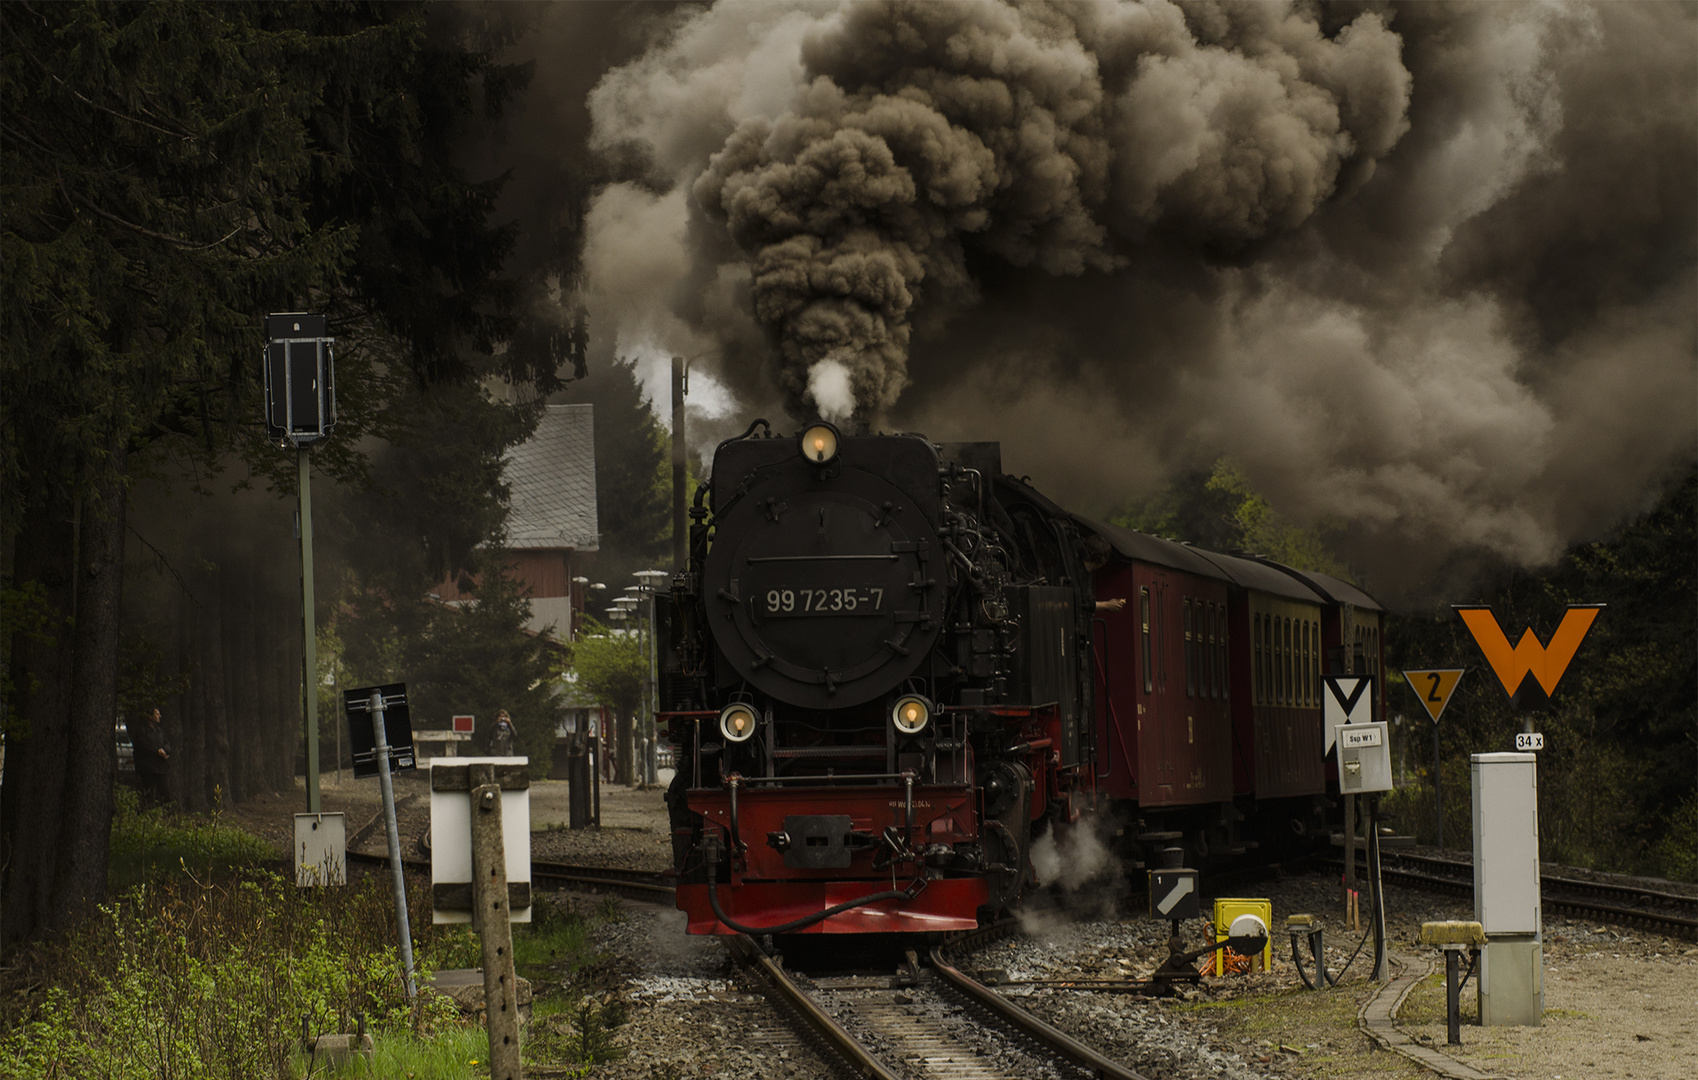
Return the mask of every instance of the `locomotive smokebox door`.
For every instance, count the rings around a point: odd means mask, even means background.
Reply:
[[[793,868],[818,869],[841,869],[851,866],[852,852],[849,843],[852,831],[851,817],[845,815],[791,815],[784,818],[784,835],[788,842],[781,847],[785,866]]]

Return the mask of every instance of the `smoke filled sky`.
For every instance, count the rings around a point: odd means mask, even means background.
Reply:
[[[1668,472],[1693,458],[1697,436],[1698,8],[1676,3],[782,3],[766,1],[652,11],[641,41],[611,62],[587,96],[589,151],[606,166],[585,216],[582,296],[602,355],[689,354],[728,391],[735,416],[817,414],[875,429],[1002,441],[1006,465],[1075,507],[1098,512],[1228,454],[1288,517],[1349,521],[1357,565],[1390,586],[1428,574],[1459,553],[1537,565],[1642,506]]]

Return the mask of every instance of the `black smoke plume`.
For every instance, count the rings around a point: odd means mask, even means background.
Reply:
[[[617,178],[598,188],[585,221],[584,295],[601,348],[638,346],[701,356],[746,407],[1004,442],[1006,459],[1073,504],[1096,510],[1227,454],[1292,518],[1347,521],[1366,569],[1382,583],[1417,578],[1457,551],[1534,564],[1637,506],[1672,466],[1694,455],[1698,54],[1692,5],[1126,3],[733,3],[673,12],[640,55],[609,70],[590,94],[591,145]]]

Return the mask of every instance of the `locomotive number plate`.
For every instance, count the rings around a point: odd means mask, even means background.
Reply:
[[[874,615],[883,613],[886,590],[884,586],[863,586],[859,587],[822,589],[810,588],[770,588],[756,601],[762,612],[769,617],[820,615]]]

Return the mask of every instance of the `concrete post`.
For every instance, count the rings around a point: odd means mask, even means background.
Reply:
[[[473,924],[481,939],[486,1012],[492,1080],[522,1080],[521,1047],[512,940],[500,787],[496,782],[493,763],[470,764],[473,900]]]

